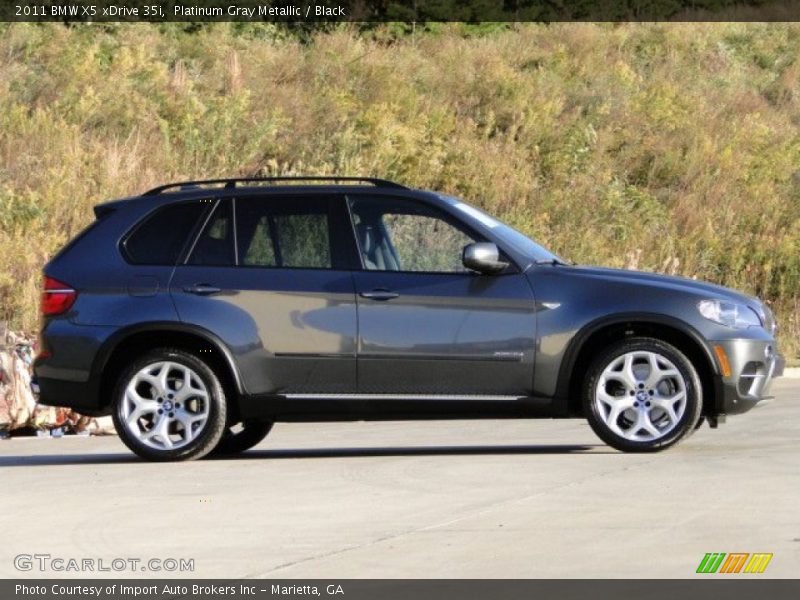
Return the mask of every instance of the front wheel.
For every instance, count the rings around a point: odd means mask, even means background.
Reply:
[[[226,401],[223,388],[218,377],[208,365],[196,356],[181,350],[164,348],[155,350],[135,360],[119,377],[114,393],[113,418],[115,427],[125,445],[142,458],[155,461],[188,460],[200,458],[210,452],[218,443],[223,434],[226,421]]]
[[[662,450],[684,439],[695,430],[701,415],[702,405],[702,387],[696,370],[687,357],[671,344],[652,338],[630,338],[614,344],[599,355],[588,369],[583,388],[583,408],[590,426],[603,441],[617,449],[629,452],[648,452]]]

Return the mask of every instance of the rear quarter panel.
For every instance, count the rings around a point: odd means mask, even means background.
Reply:
[[[80,243],[69,246],[45,266],[46,274],[68,284],[78,291],[78,298],[66,317],[75,325],[108,326],[120,327],[145,321],[160,321],[177,320],[177,315],[169,294],[169,282],[175,267],[163,266],[140,266],[128,264],[121,255],[118,246],[121,239],[134,224],[156,207],[152,201],[133,201],[106,216],[81,239]]]

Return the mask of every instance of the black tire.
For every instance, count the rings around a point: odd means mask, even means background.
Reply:
[[[700,420],[703,403],[701,382],[696,370],[690,360],[679,350],[670,344],[654,338],[638,337],[627,339],[613,344],[598,355],[587,371],[582,390],[583,410],[591,427],[601,440],[619,450],[627,452],[651,452],[663,450],[687,438],[697,427]],[[676,424],[662,412],[658,412],[663,424],[665,417],[669,422],[663,425],[665,433],[660,437],[648,440],[628,439],[624,434],[632,432],[634,425],[625,430],[619,425],[631,423],[624,411],[617,419],[608,418],[623,435],[612,430],[612,426],[607,423],[598,404],[604,404],[595,398],[600,379],[606,369],[626,355],[633,352],[653,353],[666,359],[676,368],[685,388],[686,405]],[[654,424],[649,420],[653,410],[644,407],[651,407],[648,389],[638,390],[645,384],[637,384],[634,394],[624,384],[618,383],[608,374],[606,381],[611,381],[611,385],[618,385],[622,390],[610,395],[624,399],[629,393],[631,402],[638,401],[640,392],[646,401],[638,404],[635,410],[632,406],[628,411],[647,412],[647,423]],[[638,429],[631,434],[636,437],[644,428]],[[678,382],[678,378],[670,378],[666,385],[672,385],[669,381]]]
[[[211,452],[212,455],[230,455],[242,453],[252,448],[262,441],[269,433],[273,426],[273,422],[263,421],[246,421],[235,425],[240,425],[241,429],[236,430],[233,426],[226,428],[220,440],[215,448]]]
[[[174,461],[193,460],[203,457],[216,447],[226,428],[226,399],[223,387],[216,373],[202,360],[193,354],[179,349],[167,348],[159,348],[151,351],[135,360],[120,374],[113,393],[112,408],[112,416],[116,430],[122,440],[129,449],[142,458],[152,461]],[[193,438],[179,447],[171,448],[155,448],[138,437],[143,427],[140,423],[128,426],[124,415],[126,408],[125,404],[126,388],[143,369],[161,362],[171,363],[188,368],[193,372],[193,378],[199,378],[205,388],[207,397],[207,416],[197,429],[191,424]],[[206,400],[194,397],[185,404],[193,402],[198,406],[206,407]],[[158,394],[154,386],[150,391],[149,396]],[[176,401],[175,413],[182,406]],[[159,418],[152,414],[153,419]]]

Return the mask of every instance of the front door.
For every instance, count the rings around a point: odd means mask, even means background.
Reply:
[[[466,270],[461,263],[463,246],[475,241],[485,241],[450,216],[421,201],[404,198],[358,196],[347,200],[363,268],[354,274],[358,308],[358,389],[360,394],[411,396],[529,396],[532,390],[535,343],[535,319],[533,294],[528,280],[513,266],[500,275],[480,275]]]
[[[219,200],[184,263],[177,267],[171,283],[171,291],[181,320],[216,333],[234,354],[247,392],[253,394],[354,393],[356,389],[356,307],[352,277],[340,246],[342,236],[335,230],[343,223],[348,227],[343,197],[330,196],[286,195],[265,194],[261,196],[248,195]]]

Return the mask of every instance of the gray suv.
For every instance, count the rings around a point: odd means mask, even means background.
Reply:
[[[44,270],[42,349],[35,363],[35,382],[42,403],[67,406],[90,415],[112,414],[121,439],[136,455],[153,460],[193,459],[210,453],[240,453],[261,441],[276,421],[585,417],[600,439],[623,451],[655,451],[677,443],[706,421],[714,428],[727,415],[745,412],[767,396],[771,380],[784,369],[774,338],[776,327],[771,311],[759,300],[716,285],[649,273],[571,265],[485,212],[455,198],[372,178],[272,178],[218,180],[165,185],[139,196],[96,206],[96,221],[53,258]]]

